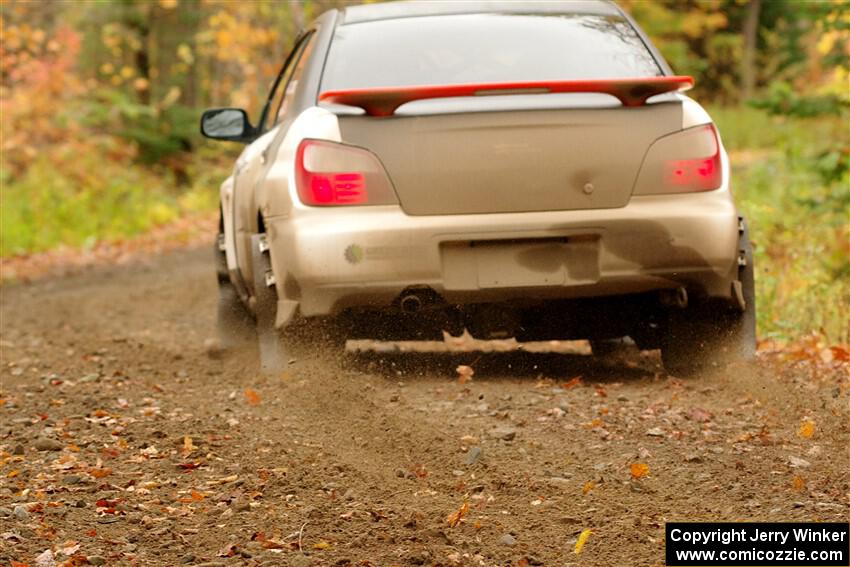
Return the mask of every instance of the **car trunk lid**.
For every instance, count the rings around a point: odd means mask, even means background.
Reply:
[[[343,141],[370,149],[379,157],[391,178],[403,210],[411,215],[468,214],[616,208],[627,204],[646,151],[657,138],[682,129],[682,103],[674,99],[636,107],[616,106],[510,110],[488,112],[397,114],[390,117],[340,115],[339,121]]]

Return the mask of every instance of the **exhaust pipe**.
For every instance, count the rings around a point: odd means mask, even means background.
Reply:
[[[663,305],[683,309],[688,306],[688,294],[685,287],[680,287],[674,290],[665,290],[660,293],[660,300]]]
[[[420,297],[416,294],[409,294],[402,297],[400,301],[400,307],[403,313],[412,314],[417,312],[421,309],[422,305],[422,301]]]

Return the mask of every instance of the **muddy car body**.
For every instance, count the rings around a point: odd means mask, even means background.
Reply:
[[[220,326],[226,339],[239,324],[257,324],[265,366],[280,365],[280,340],[299,319],[333,317],[348,335],[393,339],[427,338],[467,330],[481,338],[514,336],[519,340],[588,338],[599,352],[609,340],[629,336],[642,348],[661,348],[666,364],[676,370],[692,370],[719,353],[745,359],[754,349],[754,301],[751,254],[746,228],[730,193],[728,157],[709,114],[683,92],[692,81],[675,75],[632,20],[611,2],[403,2],[353,7],[325,12],[298,38],[255,127],[240,109],[207,110],[201,128],[207,136],[248,143],[222,188],[219,243]]]

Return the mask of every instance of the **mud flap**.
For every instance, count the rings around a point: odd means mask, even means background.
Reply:
[[[254,234],[251,238],[252,262],[255,308],[260,364],[262,372],[266,374],[275,374],[285,370],[288,359],[280,336],[275,325],[277,305],[277,294],[275,288],[275,282],[265,234]]]
[[[737,333],[733,347],[737,349],[737,354],[742,360],[749,361],[755,359],[756,349],[756,312],[755,271],[753,251],[749,236],[749,230],[745,217],[739,217],[739,239],[738,280],[743,310],[738,324]]]

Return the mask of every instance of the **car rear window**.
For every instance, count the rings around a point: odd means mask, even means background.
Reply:
[[[401,18],[342,25],[337,30],[330,49],[322,83],[322,91],[357,88],[422,85],[640,77],[662,75],[661,69],[630,23],[620,16],[573,14],[550,14],[542,15],[489,13]]]

